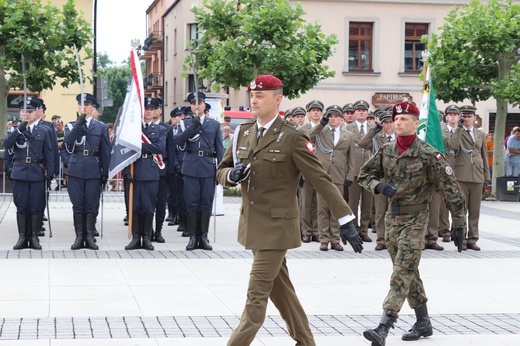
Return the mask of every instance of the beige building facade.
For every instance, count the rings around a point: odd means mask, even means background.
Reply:
[[[420,104],[422,83],[419,77],[422,68],[421,53],[424,47],[419,41],[422,34],[436,33],[443,23],[444,18],[453,7],[469,4],[470,0],[403,0],[399,1],[385,0],[300,0],[309,22],[320,22],[324,34],[336,34],[339,42],[332,57],[327,62],[329,68],[335,72],[335,76],[322,81],[307,93],[294,100],[284,99],[281,106],[281,110],[305,105],[313,99],[320,99],[326,106],[336,104],[342,106],[347,103],[365,99],[373,109],[406,97]],[[182,77],[182,64],[188,52],[186,42],[196,37],[194,17],[190,10],[192,6],[202,6],[202,1],[177,0],[164,14],[164,30],[165,40],[164,73],[165,114],[178,105],[185,105],[185,97],[190,89],[190,79]],[[484,102],[477,102],[478,112],[482,120],[482,128],[487,131],[489,127],[489,115],[493,116],[496,111],[496,104],[494,98]],[[238,90],[229,90],[227,103],[233,109],[237,109],[241,106],[248,107],[248,97],[245,88]],[[520,114],[519,108],[510,108],[510,114]],[[437,105],[440,111],[446,107],[440,100]],[[471,100],[465,100],[464,104],[469,104]]]

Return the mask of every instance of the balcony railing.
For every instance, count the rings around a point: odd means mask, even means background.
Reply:
[[[151,32],[147,39],[145,40],[143,45],[142,48],[143,51],[153,50],[158,49],[163,47],[163,32],[161,31],[153,31],[155,32]]]
[[[163,86],[163,78],[162,73],[150,73],[146,78],[144,81],[145,87],[147,89],[155,89],[162,88]]]

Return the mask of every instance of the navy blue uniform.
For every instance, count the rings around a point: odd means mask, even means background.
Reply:
[[[41,223],[41,219],[45,205],[45,181],[46,177],[52,178],[55,170],[51,142],[49,133],[50,129],[36,122],[31,126],[27,126],[26,130],[21,133],[18,129],[14,129],[7,137],[4,142],[4,147],[10,152],[10,164],[7,168],[10,172],[10,177],[14,182],[13,199],[17,209],[17,217],[20,239],[14,249],[20,249],[26,247],[27,235],[31,233],[30,247],[34,249],[41,249],[37,236]],[[29,223],[31,229],[28,233]]]
[[[95,231],[96,218],[99,211],[100,194],[103,182],[106,182],[108,171],[110,143],[107,129],[105,124],[90,118],[90,122],[82,124],[75,122],[67,124],[65,131],[64,145],[70,155],[67,166],[68,179],[68,194],[73,206],[74,222],[76,234],[76,239],[71,249],[75,250],[84,247],[95,250],[98,248],[93,238]]]
[[[155,232],[152,236],[152,241],[156,241],[160,243],[164,243],[165,241],[162,235],[162,228],[166,215],[166,208],[168,192],[167,171],[167,165],[169,161],[168,148],[167,150],[168,140],[166,140],[163,152],[161,153],[165,164],[165,168],[158,171],[160,176],[158,184],[158,188],[157,201],[155,207],[155,223],[156,225]],[[159,122],[155,124],[161,126],[166,130],[166,138],[168,138],[168,134],[171,129],[171,125]]]
[[[151,243],[152,223],[157,199],[160,176],[160,170],[157,163],[155,162],[152,154],[164,154],[166,147],[166,130],[163,126],[151,123],[147,126],[143,125],[142,130],[143,134],[149,139],[151,143],[142,143],[142,156],[134,162],[134,173],[132,178],[130,175],[130,167],[126,167],[123,171],[125,178],[133,181],[133,201],[129,201],[132,205],[133,209],[132,216],[132,226],[133,240],[124,248],[127,250],[137,249],[142,247],[148,250],[154,249]]]
[[[211,250],[207,237],[216,183],[216,166],[222,159],[224,152],[220,123],[204,115],[200,119],[201,125],[196,128],[191,126],[192,119],[185,119],[180,123],[181,131],[175,138],[179,146],[184,147],[185,153],[182,168],[182,173],[184,177],[184,196],[188,217],[188,228],[190,232],[190,241],[186,250],[191,250],[196,247]],[[199,244],[194,247],[194,242]]]
[[[169,159],[167,167],[168,171],[168,175],[173,177],[172,181],[169,181],[169,189],[168,204],[171,211],[172,215],[178,215],[179,224],[178,231],[183,232],[183,236],[189,236],[186,226],[186,207],[183,194],[184,188],[184,180],[181,172],[184,158],[184,153],[177,144],[176,134],[180,131],[180,125],[176,125],[168,132],[167,145]]]

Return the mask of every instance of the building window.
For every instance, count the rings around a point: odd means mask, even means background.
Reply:
[[[426,48],[425,44],[420,42],[422,35],[428,35],[429,23],[406,23],[405,26],[404,60],[404,67],[405,73],[421,73],[423,66],[422,53]]]
[[[355,71],[372,72],[373,70],[372,64],[373,54],[373,23],[369,22],[349,22],[349,51],[348,55],[349,59],[349,71]]]
[[[190,74],[188,77],[188,93],[196,92],[197,90],[196,84],[195,82],[195,78],[193,74]]]
[[[193,24],[188,24],[188,38],[187,36],[188,41],[194,41],[194,45],[196,48],[197,44],[197,41],[199,38],[198,24],[196,23],[191,23]]]

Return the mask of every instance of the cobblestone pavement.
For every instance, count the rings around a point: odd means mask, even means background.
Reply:
[[[44,250],[11,251],[16,235],[15,209],[10,195],[0,195],[0,227],[5,236],[0,239],[0,345],[157,345],[223,345],[239,321],[252,257],[252,253],[236,243],[236,228],[241,198],[224,197],[225,216],[213,219],[209,232],[215,251],[185,251],[186,238],[181,238],[173,227],[165,227],[167,244],[156,244],[156,251],[124,251],[125,229],[121,221],[125,209],[122,193],[105,193],[103,198],[104,238],[98,237],[99,251],[69,250],[73,237],[70,203],[66,192],[51,192],[50,209],[54,238],[40,237]],[[420,268],[430,300],[429,305],[435,335],[422,342],[429,345],[520,345],[520,278],[517,271],[520,266],[520,203],[483,203],[481,214],[481,251],[456,252],[453,243],[438,243],[445,246],[445,251],[424,250]],[[342,251],[319,251],[316,243],[304,244],[298,249],[289,250],[287,256],[289,268],[299,296],[305,308],[318,345],[368,345],[361,335],[366,328],[377,326],[380,318],[380,305],[385,294],[391,269],[388,252],[373,250],[374,243],[366,243],[362,254],[354,254],[348,246]],[[283,320],[272,305],[253,345],[293,345]],[[395,329],[390,330],[389,345],[400,344],[400,335],[416,321],[412,310],[404,306]],[[157,287],[159,295],[171,292],[171,297],[147,299],[139,294],[152,295]],[[189,290],[200,290],[204,300],[191,299]],[[31,270],[35,278],[24,278],[17,270]],[[135,277],[135,273],[142,270],[149,271],[145,277]],[[88,309],[87,304],[103,306],[96,309]],[[179,305],[176,299],[189,301]],[[38,292],[32,292],[31,286],[37,287]],[[218,231],[218,242],[213,241]]]

